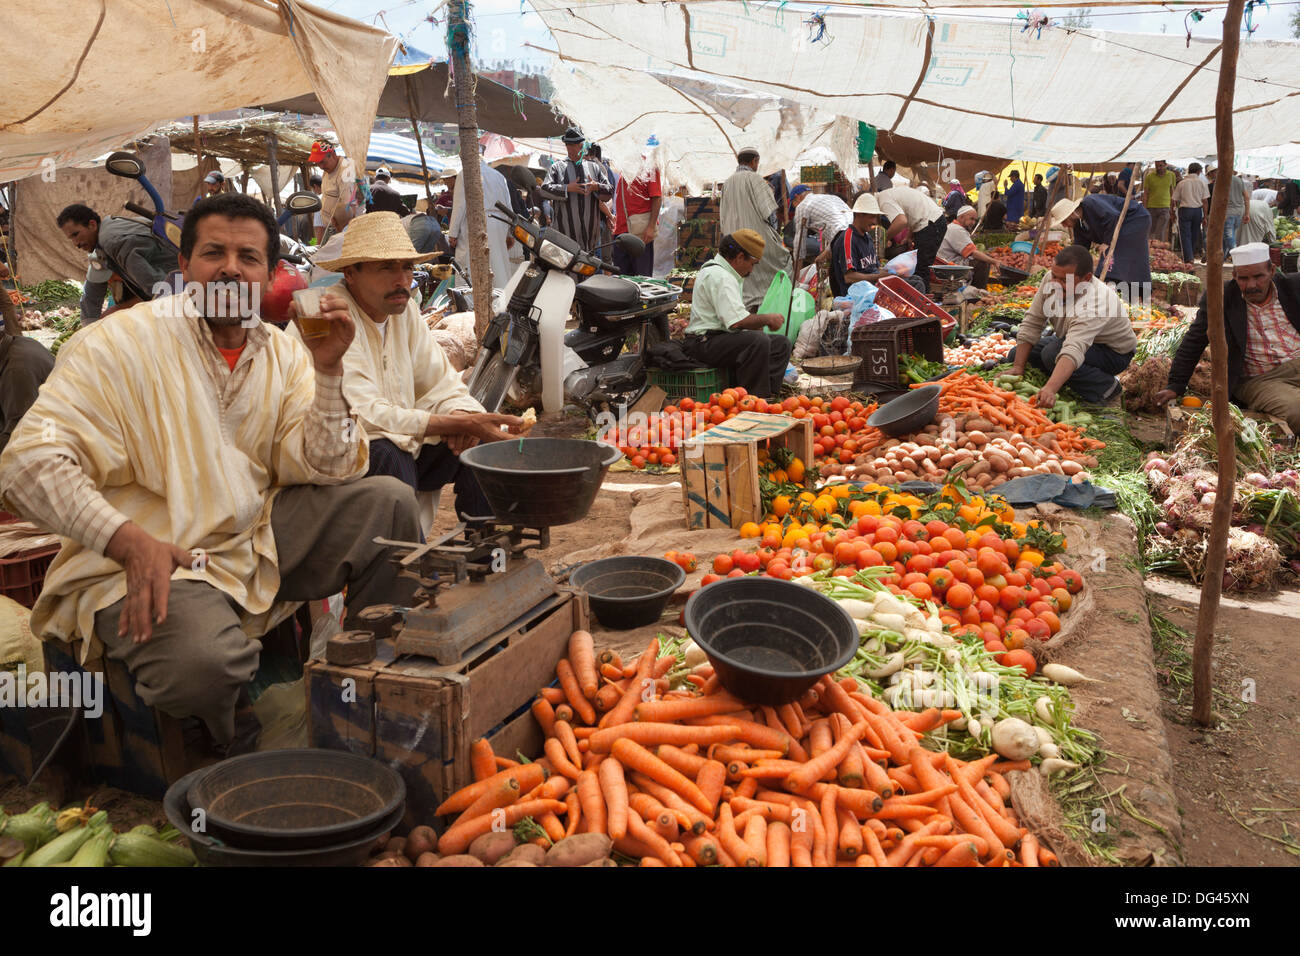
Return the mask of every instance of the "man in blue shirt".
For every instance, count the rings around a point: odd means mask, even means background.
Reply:
[[[1009,174],[1011,181],[1005,193],[1004,199],[1006,206],[1006,223],[1014,225],[1023,217],[1025,205],[1025,187],[1020,178],[1020,173],[1016,170],[1012,170]]]

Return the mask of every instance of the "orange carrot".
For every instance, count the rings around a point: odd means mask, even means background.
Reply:
[[[829,719],[823,718],[814,721],[809,733],[809,744],[808,751],[813,758],[817,757],[829,750],[834,741],[833,733]]]
[[[1005,778],[1001,773],[994,773],[990,772],[987,776],[993,790],[1005,801],[1011,799],[1011,792],[1010,787]]]
[[[679,814],[679,819],[684,816],[689,823],[682,826],[688,826],[693,834],[701,834],[712,828],[714,818],[701,812],[668,787],[642,774],[633,772],[628,781],[638,789],[651,795],[667,808]]]
[[[678,746],[694,743],[705,745],[721,743],[735,738],[740,731],[739,726],[727,724],[707,727],[694,727],[664,722],[643,723],[639,722],[606,727],[600,730],[590,738],[592,750],[599,753],[609,753],[616,740],[631,740],[647,747],[669,744]]]
[[[628,836],[651,847],[655,856],[669,866],[680,867],[682,864],[676,853],[665,839],[648,826],[635,811],[629,808],[627,814],[627,822]]]
[[[905,865],[917,848],[915,841],[918,836],[933,833],[945,833],[952,828],[952,820],[945,817],[927,824],[919,830],[904,837],[894,849],[887,854],[887,864],[891,866],[898,866]]]
[[[982,838],[993,853],[1003,847],[1002,842],[977,810],[969,805],[962,797],[960,793],[956,793],[947,798],[953,819],[967,832]]]
[[[863,766],[865,783],[866,787],[887,799],[894,795],[894,786],[893,782],[885,770],[878,765],[873,759],[863,759]],[[859,741],[859,752],[863,750]]]
[[[592,704],[583,693],[570,661],[566,658],[561,658],[557,663],[555,670],[568,703],[577,717],[585,724],[593,724],[596,720],[595,710]]]
[[[1040,867],[1056,867],[1060,865],[1056,855],[1045,847],[1040,844],[1038,851],[1038,862]]]
[[[565,838],[566,828],[553,811],[540,814],[535,821],[542,827],[551,843],[556,843]]]
[[[717,843],[712,836],[706,834],[697,836],[689,836],[682,842],[688,855],[700,866],[712,866],[720,862]]]
[[[999,761],[991,765],[988,769],[989,772],[1004,774],[1014,771],[1027,771],[1031,769],[1031,763],[1027,760],[1019,761]]]
[[[566,702],[562,702],[553,706],[556,720],[563,720],[572,724],[575,718],[573,708]]]
[[[576,787],[576,793],[579,799],[583,818],[586,823],[587,832],[606,833],[607,819],[604,798],[597,772],[587,770],[579,775]]]
[[[600,686],[596,668],[593,638],[591,634],[584,630],[576,630],[570,637],[568,647],[568,657],[582,694],[588,698],[594,698]]]
[[[855,859],[863,852],[864,844],[861,828],[851,812],[840,808],[837,812],[840,828],[838,839],[838,845],[839,855],[846,859]]]
[[[677,792],[688,802],[702,812],[711,812],[713,806],[694,782],[665,763],[644,747],[632,740],[622,738],[613,743],[610,754],[628,769],[638,771]]]
[[[637,704],[634,710],[634,720],[644,722],[669,722],[685,720],[691,718],[725,714],[744,709],[744,704],[729,695],[718,694],[707,697],[689,698],[667,701],[645,701]]]
[[[707,760],[695,776],[696,783],[700,790],[711,805],[709,813],[714,813],[727,777],[727,770],[720,762],[713,760]]]
[[[629,722],[646,686],[645,682],[650,680],[654,662],[658,655],[659,647],[659,639],[653,638],[636,663],[631,682],[619,703],[601,718],[600,727],[608,727]]]
[[[515,777],[507,777],[496,782],[493,786],[486,790],[459,815],[457,821],[473,819],[495,809],[515,803],[524,796]]]
[[[808,761],[786,778],[785,785],[787,789],[797,793],[805,791],[815,782],[841,762],[849,749],[864,733],[867,725],[865,721],[856,724],[847,732],[825,753]]]
[[[530,816],[537,818],[546,813],[559,813],[565,810],[565,804],[557,800],[542,800],[522,801],[463,822],[458,821],[455,825],[444,832],[438,843],[438,852],[444,855],[455,855],[463,852],[475,838],[491,831],[495,824],[509,828]]]
[[[837,787],[830,785],[825,788],[821,798],[819,820],[824,833],[822,866],[833,866],[837,856],[839,829],[838,814],[836,802]]]
[[[813,866],[812,852],[815,844],[815,833],[813,828],[806,819],[807,814],[799,808],[803,814],[798,824],[792,824],[791,829],[790,860],[792,867],[807,868]]]
[[[747,764],[751,764],[759,760],[779,760],[783,758],[782,752],[775,750],[760,750],[744,745],[727,746],[723,745],[715,745],[708,750],[710,759],[726,764],[736,761]],[[717,728],[697,728],[703,730],[711,730]]]
[[[598,690],[593,700],[596,711],[602,713],[606,713],[615,706],[622,697],[622,693],[613,685],[605,685]]]
[[[776,749],[793,756],[793,748],[798,745],[783,731],[777,731],[760,723],[731,716],[716,715],[688,719],[686,723],[698,726],[734,725],[740,727],[740,732],[735,739],[761,749]]]
[[[737,866],[756,867],[761,865],[750,846],[736,833],[731,807],[724,802],[720,807],[717,820],[716,837],[720,845],[735,861]]]
[[[566,755],[575,766],[582,766],[582,753],[572,725],[566,721],[557,720],[555,724],[555,731],[554,735],[562,744]]]
[[[759,861],[758,865],[764,867],[768,865],[767,856],[767,834],[768,826],[766,818],[756,812],[745,824],[741,838],[749,847],[752,855]]]
[[[544,753],[556,771],[571,780],[576,781],[582,770],[581,766],[573,764],[565,752],[563,744],[555,736],[546,740],[544,744]]]
[[[617,840],[627,835],[628,803],[629,796],[623,768],[618,760],[610,758],[603,761],[596,771],[606,809],[606,831],[611,838]]]
[[[1037,839],[1032,833],[1027,832],[1021,837],[1020,852],[1020,860],[1025,867],[1039,867],[1039,845]]]
[[[978,845],[973,841],[968,839],[956,844],[939,858],[933,865],[939,867],[977,866],[979,857]]]
[[[514,760],[500,756],[494,756],[494,773],[497,771],[517,767],[521,765],[520,761]]]
[[[563,690],[557,687],[544,687],[539,691],[539,695],[548,701],[553,707],[566,702],[566,696]]]
[[[658,857],[646,855],[648,856],[642,856],[638,864],[639,867],[649,868],[660,867],[665,867],[669,866]]]
[[[435,815],[439,816],[460,812],[471,806],[477,799],[502,781],[511,778],[515,779],[520,793],[526,793],[542,783],[546,776],[545,769],[536,762],[499,772],[484,780],[473,783],[455,792],[436,808]]]
[[[479,738],[471,744],[470,755],[471,772],[475,781],[482,781],[494,775],[497,771],[494,752],[490,743],[486,738]]]
[[[982,839],[967,833],[960,834],[938,835],[926,835],[917,838],[915,842],[917,846],[932,848],[939,848],[945,851],[962,842],[970,843],[976,847],[977,856],[982,856],[988,852],[988,848]]]
[[[662,678],[677,664],[677,660],[675,656],[670,654],[661,657],[657,657],[652,668],[652,677],[656,679]]]
[[[566,816],[565,837],[571,836],[577,833],[582,820],[582,807],[579,795],[575,789],[565,796]]]
[[[880,809],[873,814],[876,818],[898,820],[929,818],[938,812],[934,807],[929,806],[906,804],[899,804],[894,800],[884,801]]]
[[[540,696],[532,703],[531,712],[542,730],[544,737],[553,736],[553,727],[555,719],[554,707],[544,696]]]
[[[792,835],[789,826],[780,821],[768,823],[766,834],[766,846],[767,866],[774,868],[787,868],[791,866],[791,851]]]
[[[866,852],[878,866],[882,867],[887,865],[886,857],[877,834],[870,826],[863,826],[861,834]]]
[[[670,843],[675,842],[679,835],[679,827],[677,818],[673,813],[648,794],[637,792],[629,795],[629,808],[636,813],[649,828]]]
[[[957,783],[961,796],[965,803],[978,812],[1003,846],[1013,847],[1020,841],[1020,830],[998,812],[984,799],[979,795],[971,784],[960,771],[955,760],[949,756],[947,762],[949,773]]]
[[[662,744],[656,748],[656,754],[660,759],[688,777],[696,778],[698,774],[710,761],[705,757],[688,752],[683,748],[667,744]]]
[[[848,748],[843,759],[840,763],[837,770],[837,779],[840,786],[857,789],[863,788],[865,779],[865,769],[862,757],[859,752],[860,748],[856,738]],[[841,714],[835,714],[836,719],[844,725],[840,730],[847,731],[848,719]]]
[[[612,682],[618,682],[623,680],[624,669],[621,663],[616,665],[612,663],[602,663],[599,671],[602,678]]]

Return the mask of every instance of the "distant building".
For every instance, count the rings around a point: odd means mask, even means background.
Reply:
[[[482,72],[479,74],[502,85],[539,99],[543,98],[542,75],[535,73],[523,73],[509,68]]]
[[[440,151],[451,153],[459,152],[459,136],[457,126],[452,124],[435,124],[431,125],[430,136],[433,146]]]

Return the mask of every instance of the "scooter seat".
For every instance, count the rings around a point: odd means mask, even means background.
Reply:
[[[583,305],[600,312],[615,312],[632,310],[637,307],[640,300],[639,288],[633,283],[621,277],[600,275],[589,278],[576,287],[576,298]]]

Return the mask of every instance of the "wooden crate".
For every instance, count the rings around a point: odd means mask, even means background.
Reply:
[[[458,665],[441,666],[429,658],[396,655],[392,639],[377,641],[377,659],[356,667],[339,667],[316,659],[307,663],[309,741],[315,747],[346,750],[382,760],[402,773],[407,789],[406,827],[432,822],[435,808],[450,793],[471,781],[469,749],[474,740],[487,736],[499,754],[512,756],[521,751],[532,759],[540,753],[541,740],[529,710],[538,689],[553,682],[555,663],[564,655],[571,632],[590,626],[586,594],[566,589],[472,649]]]
[[[762,520],[763,511],[759,488],[758,450],[760,442],[787,447],[807,465],[813,461],[813,428],[810,420],[753,412],[744,412],[684,444],[680,461],[685,512],[688,529],[739,527],[746,522]]]

